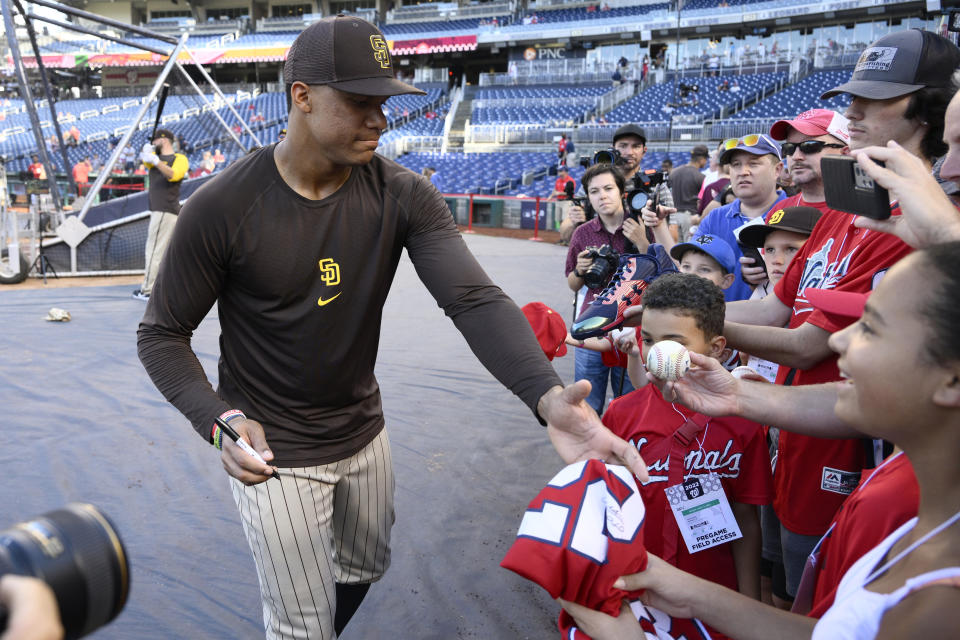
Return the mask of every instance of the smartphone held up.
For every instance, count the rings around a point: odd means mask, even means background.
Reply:
[[[852,156],[826,156],[821,159],[821,164],[826,204],[830,208],[879,220],[889,219],[891,213],[890,199],[888,191],[873,180]],[[875,161],[878,165],[883,166],[883,162]]]

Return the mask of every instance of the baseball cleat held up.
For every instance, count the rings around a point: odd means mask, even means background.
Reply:
[[[661,244],[652,244],[646,254],[625,254],[621,256],[619,266],[606,287],[595,299],[585,306],[571,328],[571,334],[574,339],[580,340],[601,335],[622,326],[626,309],[641,304],[643,291],[649,283],[664,273],[678,271],[675,265]]]

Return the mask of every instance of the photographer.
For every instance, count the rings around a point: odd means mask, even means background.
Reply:
[[[618,253],[624,253],[629,242],[645,249],[646,241],[644,227],[638,221],[624,216],[624,202],[625,180],[623,174],[616,168],[608,164],[598,164],[587,169],[581,180],[589,200],[589,208],[597,213],[593,218],[577,227],[570,241],[566,264],[566,272],[569,287],[576,293],[586,286],[584,276],[595,266],[598,257],[598,249],[608,248]],[[611,370],[604,364],[600,353],[577,348],[575,355],[575,380],[586,379],[591,382],[592,390],[586,401],[598,414],[602,412],[605,401],[608,375],[616,396],[631,391],[633,386],[625,378],[625,369],[617,367]],[[586,295],[578,308],[592,301],[603,288],[615,269],[610,267],[610,272],[600,287],[586,289]]]
[[[640,168],[647,149],[646,144],[646,138],[644,130],[635,124],[627,124],[618,128],[614,134],[612,142],[615,153],[617,167],[622,173],[625,180],[624,192],[628,192],[635,188],[634,179]],[[563,220],[560,227],[561,239],[565,242],[569,242],[577,226],[585,222],[588,218],[583,208],[578,206],[572,206],[569,211],[567,218]],[[661,208],[661,212],[668,211],[674,206],[672,194],[666,184],[662,183],[655,187],[651,199],[655,194]],[[642,252],[645,246],[637,245]]]

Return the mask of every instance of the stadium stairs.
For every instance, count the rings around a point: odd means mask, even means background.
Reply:
[[[453,121],[448,135],[446,141],[448,151],[462,151],[465,137],[465,127],[466,121],[470,118],[472,111],[472,104],[476,91],[476,87],[468,86],[463,88],[462,98],[453,117]]]

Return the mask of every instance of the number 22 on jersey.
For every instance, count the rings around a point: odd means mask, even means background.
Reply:
[[[533,539],[540,542],[567,548],[600,564],[607,562],[608,539],[631,543],[639,531],[644,520],[645,508],[632,475],[624,466],[606,465],[598,461],[585,461],[569,465],[556,475],[539,495],[543,499],[541,509],[529,508],[524,515],[516,537]],[[589,463],[606,466],[606,474],[588,473]]]

